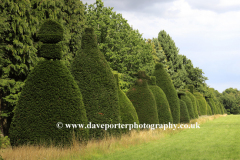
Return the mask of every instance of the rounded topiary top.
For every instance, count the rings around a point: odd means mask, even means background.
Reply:
[[[82,43],[81,48],[83,49],[96,48],[98,47],[97,42],[97,37],[94,32],[94,29],[92,28],[86,28],[84,33],[82,37]]]
[[[161,63],[157,63],[155,66],[155,70],[156,70],[164,68],[164,65]]]
[[[58,44],[55,44],[63,40],[63,28],[58,22],[51,20],[46,20],[42,25],[37,36],[42,43],[43,41],[43,44],[40,49],[39,52],[40,56],[49,59],[61,59],[62,57],[62,46]]]
[[[60,24],[55,21],[51,20],[46,20],[42,25],[39,31],[38,36],[39,40],[45,43],[59,43],[57,42],[62,41],[63,37],[63,33],[64,29],[63,28]]]

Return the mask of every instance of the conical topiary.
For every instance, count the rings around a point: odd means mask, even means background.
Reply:
[[[82,44],[81,48],[75,56],[71,65],[71,71],[82,93],[88,119],[88,121],[95,125],[100,124],[117,124],[121,123],[120,110],[118,104],[118,91],[115,79],[110,67],[103,54],[99,49],[97,42],[97,38],[94,32],[93,28],[86,28],[84,33],[82,37]],[[103,138],[106,133],[105,128],[98,127],[100,128],[95,127],[90,129],[89,133],[90,138]],[[116,129],[112,128],[107,129],[107,133],[111,135],[119,135],[121,131],[118,127]]]
[[[180,106],[178,98],[177,92],[175,89],[170,77],[164,68],[162,63],[157,63],[155,66],[155,70],[153,74],[156,78],[156,85],[160,87],[164,92],[166,96],[171,110],[173,121],[174,124],[178,124],[180,121]]]
[[[207,115],[207,103],[205,99],[202,94],[198,92],[194,92],[194,96],[195,96],[198,102],[200,115]]]
[[[186,94],[181,95],[180,98],[182,100],[186,103],[187,106],[190,119],[194,119],[195,117],[193,109],[193,105],[191,99],[187,96],[186,91],[187,90],[183,90],[183,92]]]
[[[194,115],[195,118],[198,118],[198,112],[196,100],[195,96],[189,91],[187,89],[186,94],[190,99],[191,99],[193,107]]]
[[[207,115],[212,115],[212,111],[211,108],[207,102]]]
[[[71,128],[67,128],[67,124],[87,124],[87,119],[81,93],[73,77],[67,68],[60,59],[61,55],[60,50],[62,48],[55,43],[62,41],[63,29],[60,24],[52,20],[46,20],[43,24],[39,31],[39,35],[40,39],[43,43],[40,53],[46,59],[38,63],[28,76],[22,91],[17,105],[14,111],[14,115],[10,130],[10,141],[12,146],[16,146],[26,144],[40,144],[43,140],[47,146],[52,140],[54,145],[69,145],[73,137],[72,138],[73,130],[82,140],[88,138],[88,129]],[[60,129],[56,127],[64,127]]]
[[[178,96],[180,104],[180,123],[189,123],[190,121],[190,119],[187,106],[185,102],[182,100],[181,101],[181,96],[183,96],[187,94],[184,92],[178,92]]]
[[[118,93],[119,103],[120,113],[121,119],[123,124],[134,124],[134,121],[137,124],[139,124],[138,116],[136,111],[132,103],[126,95],[120,88],[119,85],[119,81],[118,74],[114,74],[116,81],[118,89]],[[122,130],[125,132],[125,133],[129,131],[129,126],[126,126],[128,127]]]
[[[145,71],[139,71],[137,77],[138,78],[135,83],[129,90],[126,94],[127,96],[133,104],[135,108],[138,115],[139,123],[142,124],[146,123],[147,124],[158,124],[159,122],[158,117],[158,113],[155,99],[153,94],[149,88],[148,85],[147,81],[149,80],[149,75],[148,77],[145,73]]]
[[[168,124],[169,122],[171,123],[173,122],[171,112],[167,98],[165,94],[161,88],[156,85],[156,78],[155,76],[151,76],[149,82],[148,80],[149,88],[152,92],[155,98],[156,103],[158,112],[159,123],[162,124]]]
[[[212,113],[212,115],[217,114],[217,109],[215,104],[212,98],[211,97],[207,97],[205,98],[211,109]]]

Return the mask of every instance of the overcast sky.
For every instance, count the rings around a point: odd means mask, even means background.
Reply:
[[[205,81],[209,86],[217,90],[221,93],[226,89],[231,87],[240,90],[240,0],[160,0],[102,0],[104,3],[104,7],[114,7],[113,11],[117,13],[121,13],[124,19],[128,20],[128,22],[134,29],[138,29],[141,34],[143,34],[142,37],[148,39],[157,38],[158,34],[161,30],[165,30],[172,38],[175,42],[176,45],[180,50],[179,54],[186,55],[186,57],[192,61],[194,67],[198,67],[203,70],[205,76],[210,80]],[[83,3],[93,4],[96,0],[82,0]]]

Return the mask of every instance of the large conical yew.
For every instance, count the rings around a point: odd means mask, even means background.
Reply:
[[[81,93],[73,77],[70,72],[60,59],[61,59],[61,46],[56,43],[61,41],[63,36],[63,29],[61,25],[56,22],[51,20],[48,20],[44,22],[39,31],[38,37],[43,43],[39,52],[41,56],[45,58],[45,60],[40,61],[30,73],[27,78],[17,105],[14,111],[14,115],[10,130],[10,141],[12,146],[16,146],[26,144],[39,144],[44,141],[48,146],[52,140],[54,145],[69,145],[72,139],[73,131],[82,139],[87,139],[88,135],[88,129],[79,129],[79,127],[73,129],[71,125],[69,129],[66,124],[87,124],[87,119]]]
[[[88,121],[94,124],[109,124],[119,124],[121,121],[120,114],[120,110],[118,104],[118,91],[115,79],[110,67],[103,54],[99,49],[97,42],[97,38],[94,32],[93,28],[86,28],[84,33],[82,37],[82,43],[81,48],[76,55],[73,60],[71,67],[71,71],[81,91],[83,96],[83,100],[86,110]],[[105,128],[97,127],[91,128],[89,132],[91,138],[93,137],[98,138],[102,138],[106,133]],[[119,127],[115,129],[110,128],[106,131],[111,135],[119,135],[120,131]]]

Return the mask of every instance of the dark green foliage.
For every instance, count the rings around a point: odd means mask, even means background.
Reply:
[[[190,119],[194,119],[195,117],[193,109],[193,105],[191,99],[186,95],[181,95],[180,98],[182,100],[186,103],[188,109],[189,117]]]
[[[180,123],[189,123],[190,121],[190,119],[188,111],[187,106],[185,102],[183,100],[179,99],[180,105]]]
[[[153,94],[148,85],[147,80],[149,80],[149,77],[144,74],[145,75],[141,76],[146,78],[140,78],[136,80],[136,82],[129,90],[126,94],[130,100],[133,104],[137,112],[140,125],[141,124],[145,123],[148,124],[157,124],[159,123],[157,107],[155,99]],[[139,70],[139,74],[137,75],[140,75],[145,72]]]
[[[214,102],[212,98],[206,98],[206,100],[210,107],[212,111],[213,116],[214,114],[218,114],[218,111]]]
[[[134,124],[134,122],[137,124],[139,124],[138,116],[136,111],[132,103],[128,98],[124,92],[120,89],[118,79],[118,74],[114,74],[117,84],[118,88],[118,93],[119,103],[120,113],[121,119],[123,124]],[[125,132],[129,130],[128,127],[127,129],[123,129]]]
[[[97,44],[97,38],[92,28],[86,28],[82,38],[82,49],[78,51],[75,57],[71,66],[71,71],[82,93],[83,97],[84,104],[87,112],[88,121],[94,124],[117,124],[121,122],[120,114],[120,110],[118,104],[118,90],[114,76],[104,56],[100,51]],[[105,133],[105,129],[97,128],[99,129],[91,129],[89,132],[91,139],[92,137],[99,138],[103,138]],[[110,135],[119,135],[121,129],[117,128],[118,129],[109,129],[107,130]]]
[[[151,76],[149,82],[148,81],[149,87],[149,88],[152,92],[154,96],[156,102],[158,113],[159,123],[162,124],[168,124],[169,122],[171,123],[173,122],[171,112],[167,98],[165,94],[161,88],[156,85],[156,78],[155,76]]]
[[[193,85],[189,85],[188,88],[193,95],[193,93],[194,86]]]
[[[187,89],[186,94],[191,100],[193,108],[194,116],[196,118],[198,118],[198,112],[196,100],[195,96],[191,93],[191,90],[190,93]]]
[[[10,130],[10,141],[12,146],[16,146],[26,144],[39,144],[44,140],[48,146],[52,140],[54,145],[70,145],[71,143],[73,131],[82,140],[87,139],[88,135],[88,129],[71,128],[71,129],[64,127],[65,124],[87,124],[87,119],[81,93],[73,77],[70,72],[61,60],[44,60],[39,62],[28,76],[17,105],[14,110],[14,115]],[[63,128],[59,129],[55,126],[59,122],[63,122]],[[52,20],[48,20],[47,23]],[[44,28],[44,22],[42,27]]]
[[[156,78],[156,82],[157,86],[159,86],[164,92],[166,96],[171,110],[173,121],[174,124],[178,124],[180,121],[180,106],[178,98],[177,92],[174,87],[170,77],[164,68],[162,63],[157,63],[155,66],[155,70],[153,74]]]
[[[200,115],[207,115],[207,103],[205,99],[202,94],[198,92],[194,92],[194,96],[195,96],[198,102],[199,107]]]

